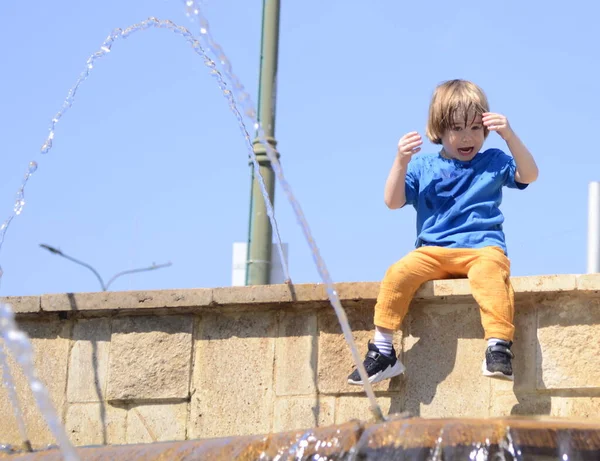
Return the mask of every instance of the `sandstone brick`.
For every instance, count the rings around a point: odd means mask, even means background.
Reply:
[[[585,304],[574,298],[569,300],[538,306],[538,338],[540,346],[540,353],[537,357],[537,389],[561,389],[600,388],[600,340],[600,299],[588,299]]]
[[[11,308],[15,314],[30,313],[35,313],[40,311],[41,300],[39,296],[12,296],[10,297],[0,297],[0,303],[9,304]]]
[[[511,391],[498,391],[492,393],[490,401],[490,417],[521,416],[541,416],[550,414],[552,405],[550,396],[542,394],[530,393],[515,393]]]
[[[350,283],[339,283],[335,284],[335,289],[341,301],[353,301],[376,300],[379,290],[380,282],[354,282]]]
[[[521,277],[515,277],[511,279],[513,287],[516,293],[554,292],[569,291],[575,290],[577,286],[577,275],[562,274],[557,275],[548,275]]]
[[[79,402],[98,402],[103,401],[106,394],[106,387],[110,346],[110,320],[105,318],[80,320],[75,323],[72,336],[72,346],[69,361],[69,369],[67,391],[67,400],[72,403]]]
[[[292,288],[286,284],[281,284],[277,285],[255,285],[244,287],[244,290],[239,287],[231,287],[215,288],[213,291],[213,303],[219,305],[230,305],[234,304],[241,305],[272,304],[284,302],[288,303],[292,301]]]
[[[422,285],[415,294],[414,299],[424,299],[431,300],[431,298],[453,296],[467,296],[471,295],[470,285],[468,279],[455,279],[451,280],[437,280],[428,282]]]
[[[65,400],[64,390],[66,385],[70,324],[66,322],[53,321],[47,322],[26,321],[19,321],[19,326],[30,338],[34,353],[33,363],[38,377],[46,387],[54,407],[60,420],[64,422],[62,417],[64,408]],[[10,357],[9,363],[26,426],[30,440],[35,447],[42,447],[55,442],[54,438],[48,429],[44,419],[38,409],[25,377]],[[8,399],[7,391],[4,386],[0,387],[0,442],[19,446],[22,442],[12,407]],[[3,371],[0,366],[0,377],[4,380]]]
[[[552,408],[551,415],[563,418],[581,418],[599,420],[600,418],[600,395],[593,397],[583,396],[579,397],[573,396],[568,397],[556,396],[551,396],[551,406]]]
[[[459,414],[471,417],[487,417],[490,394],[490,383],[488,378],[482,376],[481,369],[486,343],[483,339],[484,334],[480,321],[479,308],[474,304],[451,304],[447,306],[425,306],[420,309],[411,309],[407,321],[407,330],[409,334],[404,343],[404,361],[407,368],[406,375],[406,409],[413,414],[425,417],[450,417]]]
[[[104,402],[100,403],[74,404],[69,405],[66,418],[65,429],[72,443],[77,446],[116,444],[121,444],[125,443],[126,413],[125,409],[112,406]]]
[[[109,309],[146,309],[188,307],[201,307],[209,306],[212,301],[212,289],[191,289],[187,290],[167,290],[115,292],[111,291],[103,292],[49,294],[41,296],[41,309],[48,312],[59,311],[91,311]]]
[[[586,292],[600,292],[600,274],[584,274],[577,276],[577,290]]]
[[[107,394],[109,400],[160,399],[169,398],[188,398],[191,363],[193,317],[189,316],[138,316],[114,319],[112,328],[108,386]]]
[[[317,318],[315,312],[281,312],[279,326],[279,333],[276,343],[275,374],[275,391],[278,396],[312,394],[316,391],[317,369],[317,349],[318,345],[317,326]]]
[[[200,320],[195,345],[195,363],[193,377],[194,390],[189,425],[190,438],[196,438],[265,433],[270,432],[273,404],[273,369],[275,338],[277,331],[276,313],[269,311],[261,312],[219,313],[204,314]]]
[[[346,396],[337,398],[335,412],[335,424],[341,424],[349,421],[353,419],[364,421],[374,421],[375,417],[371,410],[369,399],[365,396]],[[400,395],[392,396],[378,397],[376,400],[384,416],[396,413],[401,413],[403,410],[403,400]]]
[[[354,386],[347,383],[347,377],[353,371],[354,363],[350,349],[344,337],[336,315],[333,309],[320,312],[318,318],[319,334],[318,361],[318,384],[319,392],[327,394],[352,393],[364,394],[362,386]],[[373,310],[368,308],[346,309],[346,313],[361,362],[366,352],[368,341],[374,337]],[[402,389],[402,375],[373,385],[375,391],[398,391]],[[401,352],[402,331],[397,331],[394,337],[394,346],[397,352]]]
[[[275,403],[274,409],[273,426],[272,431],[277,432],[305,429],[330,425],[334,424],[334,419],[335,397],[315,396],[309,397],[294,397],[278,398]]]
[[[185,440],[187,417],[187,403],[170,404],[139,405],[133,407],[128,410],[127,419],[126,443],[150,443],[160,441]]]

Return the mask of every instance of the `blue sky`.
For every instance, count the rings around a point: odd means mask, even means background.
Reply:
[[[413,248],[416,215],[412,209],[389,211],[383,203],[383,187],[400,136],[413,129],[424,133],[429,98],[436,83],[452,78],[472,79],[486,90],[493,111],[504,113],[533,153],[540,168],[540,180],[525,191],[506,191],[503,206],[507,239],[514,275],[586,272],[587,183],[600,180],[600,162],[595,141],[598,123],[599,3],[588,0],[565,2],[451,2],[432,0],[418,2],[334,0],[282,1],[276,135],[283,169],[301,205],[334,281],[379,281],[388,266]],[[13,221],[0,256],[4,275],[0,295],[26,295],[72,291],[98,291],[98,284],[91,273],[38,247],[45,242],[95,266],[105,279],[122,270],[172,260],[173,267],[118,279],[112,289],[127,290],[230,286],[232,243],[247,239],[250,179],[244,142],[230,110],[201,60],[181,38],[165,30],[148,29],[114,44],[112,53],[98,62],[89,79],[81,87],[73,107],[58,124],[53,151],[44,157],[39,152],[50,122],[88,59],[114,27],[125,27],[151,16],[172,20],[196,32],[179,0],[76,2],[61,0],[51,2],[6,0],[0,3],[2,59],[0,129],[0,220],[8,218],[21,179],[31,159],[40,162],[38,171],[29,182],[24,213]],[[222,45],[238,77],[256,101],[262,1],[205,0],[205,12],[215,39]],[[289,243],[291,275],[295,283],[320,282],[312,257],[286,198],[278,187],[275,208],[283,240]],[[502,140],[492,133],[485,146],[504,148]]]

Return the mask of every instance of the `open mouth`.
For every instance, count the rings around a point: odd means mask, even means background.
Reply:
[[[474,151],[474,147],[466,147],[464,148],[460,148],[458,149],[458,153],[462,156],[467,156],[471,155]]]

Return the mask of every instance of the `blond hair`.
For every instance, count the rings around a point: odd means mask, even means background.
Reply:
[[[486,95],[480,87],[469,81],[457,79],[447,81],[439,85],[435,90],[429,108],[429,113],[426,131],[426,135],[433,144],[442,144],[441,139],[447,129],[449,129],[455,124],[455,117],[464,117],[465,124],[467,124],[469,116],[475,116],[489,111],[489,106]],[[488,129],[484,126],[484,138],[489,134]]]

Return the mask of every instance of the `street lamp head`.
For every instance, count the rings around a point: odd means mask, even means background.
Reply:
[[[59,250],[53,247],[46,244],[40,244],[39,246],[55,254],[62,255],[62,252]]]

